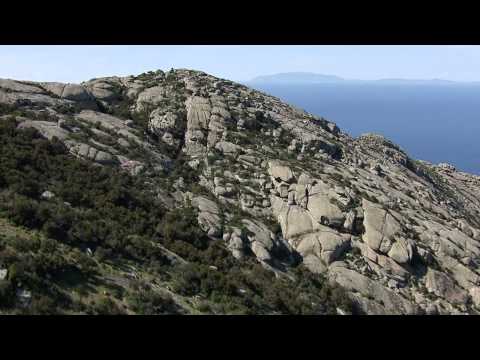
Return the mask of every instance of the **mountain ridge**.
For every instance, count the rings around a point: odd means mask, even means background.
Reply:
[[[50,309],[46,304],[76,312],[179,313],[250,313],[476,314],[479,308],[480,205],[480,177],[458,172],[449,164],[433,165],[410,158],[401,148],[380,135],[366,134],[354,139],[340,130],[335,123],[283,103],[279,99],[231,81],[188,69],[173,69],[167,72],[153,71],[135,76],[98,78],[78,84],[41,83],[0,80],[0,122],[3,130],[0,216],[40,234],[40,244],[58,244],[58,271],[46,267],[45,252],[39,252],[38,267],[18,275],[19,261],[25,268],[29,252],[11,238],[1,239],[0,269],[5,276],[2,294],[27,306],[29,298],[44,295],[34,309]],[[96,306],[77,298],[65,284],[63,271],[75,272],[76,286],[83,289]],[[108,290],[98,284],[114,282],[116,290]],[[86,291],[84,278],[97,286]],[[44,293],[46,287],[63,295]]]
[[[243,83],[248,84],[257,84],[261,83],[280,84],[324,84],[328,83],[337,84],[383,84],[400,85],[404,84],[419,85],[478,85],[479,81],[455,81],[435,78],[433,79],[414,79],[392,78],[386,78],[371,80],[350,79],[341,77],[334,75],[330,75],[306,72],[288,72],[269,75],[258,76]]]

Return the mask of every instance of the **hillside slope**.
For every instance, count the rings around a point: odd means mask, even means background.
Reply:
[[[151,72],[137,76],[94,79],[79,85],[0,80],[0,101],[2,124],[1,214],[14,226],[28,227],[79,256],[68,263],[72,272],[83,274],[78,284],[101,282],[113,277],[122,290],[114,297],[106,294],[101,306],[82,302],[76,311],[105,312],[105,307],[129,313],[320,313],[427,314],[476,313],[480,304],[480,277],[478,269],[480,249],[480,177],[458,172],[447,164],[436,165],[413,160],[397,146],[379,135],[367,134],[355,139],[340,131],[335,124],[288,105],[275,98],[246,87],[196,71],[179,69],[168,72]],[[11,277],[11,268],[25,252],[2,241],[0,266],[8,271],[1,290],[19,302],[18,288],[34,287],[30,276],[22,281]],[[49,312],[72,311],[72,295],[53,271],[48,278],[34,269],[38,293],[49,283],[58,286],[64,301],[48,293],[41,295],[53,302]],[[120,269],[125,264],[139,269],[132,286]],[[90,292],[110,294],[95,285]],[[81,262],[90,264],[83,273]],[[114,268],[107,277],[105,267]]]

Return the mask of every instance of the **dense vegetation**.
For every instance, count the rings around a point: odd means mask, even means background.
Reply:
[[[22,235],[2,233],[0,237],[0,268],[8,268],[8,278],[0,281],[0,310],[36,313],[86,313],[119,314],[130,312],[147,314],[184,313],[169,295],[156,291],[147,280],[157,279],[172,287],[174,294],[201,299],[195,306],[198,312],[255,314],[268,313],[297,314],[312,313],[334,313],[337,306],[348,310],[350,305],[341,289],[332,287],[322,278],[299,268],[292,270],[298,281],[276,276],[251,259],[240,262],[233,258],[221,243],[210,240],[199,228],[195,209],[188,207],[167,211],[141,177],[134,178],[114,167],[100,166],[72,157],[60,141],[43,139],[34,129],[17,130],[14,117],[0,121],[0,217],[21,230]],[[107,268],[114,271],[124,264],[134,264],[143,279],[130,281],[130,285],[110,289],[101,296],[89,297],[102,283]],[[21,287],[32,291],[32,304],[27,307],[19,307],[16,294]],[[166,247],[184,259],[185,263],[174,263],[161,248]],[[72,289],[82,294],[88,301],[80,300],[72,295]]]

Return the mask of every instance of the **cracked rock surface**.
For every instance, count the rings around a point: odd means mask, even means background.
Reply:
[[[351,298],[362,312],[369,314],[476,314],[480,309],[480,177],[458,171],[449,164],[432,164],[410,158],[401,148],[379,135],[367,134],[354,138],[343,132],[332,122],[297,109],[273,97],[227,80],[220,79],[198,71],[177,69],[166,73],[160,71],[134,76],[95,79],[79,84],[38,83],[0,79],[0,104],[17,107],[24,112],[16,118],[22,128],[35,127],[45,138],[63,141],[72,155],[103,166],[118,166],[135,176],[145,176],[164,203],[173,208],[190,204],[197,209],[200,228],[214,241],[223,242],[236,258],[253,256],[264,266],[279,274],[286,273],[296,257],[312,272],[321,273],[347,289]],[[173,180],[167,185],[159,180],[166,173]]]

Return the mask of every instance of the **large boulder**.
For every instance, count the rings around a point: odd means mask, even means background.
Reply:
[[[468,290],[473,286],[480,286],[480,275],[476,272],[471,269],[467,266],[461,263],[456,259],[445,255],[441,255],[436,257],[437,260],[443,268],[447,269],[452,278],[460,285],[463,289]]]
[[[414,248],[412,242],[406,240],[402,238],[398,238],[393,244],[389,252],[388,251],[388,256],[400,264],[405,264],[411,261],[413,254]]]
[[[366,244],[358,241],[353,241],[351,246],[359,249],[361,254],[365,259],[371,268],[376,272],[382,275],[389,277],[394,277],[398,281],[404,282],[409,276],[408,270],[406,270],[396,262],[389,257],[376,252],[372,249]]]
[[[443,239],[444,250],[454,256],[457,255],[463,256],[472,255],[476,257],[480,257],[480,242],[474,239],[467,235],[463,232],[457,229],[442,229],[438,231],[440,239]]]
[[[313,254],[307,254],[307,255],[303,257],[303,263],[307,269],[316,274],[321,274],[325,273],[328,269],[326,265],[317,255]]]
[[[0,89],[2,89],[10,92],[33,93],[44,93],[44,92],[41,87],[34,85],[36,84],[23,82],[9,79],[0,79]]]
[[[36,121],[26,120],[21,122],[18,126],[18,128],[34,128],[44,137],[51,140],[55,137],[61,141],[68,139],[69,133],[68,131],[58,126],[57,123],[45,121]]]
[[[335,201],[333,196],[329,194],[329,189],[320,183],[311,188],[308,194],[308,199],[307,208],[313,219],[319,223],[338,226],[343,225],[346,217]]]
[[[350,245],[350,235],[346,234],[341,234],[330,229],[327,228],[322,231],[318,231],[318,238],[322,248],[321,257],[328,265],[335,261],[347,250]]]
[[[216,143],[215,148],[220,151],[224,154],[236,154],[242,151],[242,150],[241,146],[225,141],[220,141]]]
[[[61,97],[70,100],[78,102],[93,102],[94,100],[92,96],[83,86],[74,84],[67,84],[64,88]]]
[[[135,142],[142,146],[143,142],[126,123],[125,120],[123,120],[114,116],[96,111],[88,110],[83,110],[79,113],[74,115],[77,120],[83,121],[94,126],[98,124],[107,129],[111,130],[124,137]]]
[[[94,97],[102,101],[107,102],[113,101],[118,99],[121,95],[119,89],[123,88],[121,83],[120,83],[118,78],[112,77],[114,78],[104,78],[92,80],[82,84],[89,90]],[[135,84],[132,83],[127,85],[131,86],[129,87],[134,87]]]
[[[288,183],[293,181],[294,179],[294,174],[291,169],[287,166],[281,165],[280,163],[273,161],[272,161],[268,163],[268,172],[271,177],[276,180],[279,181]]]
[[[361,294],[363,298],[375,300],[375,306],[370,308],[370,311],[363,309],[366,312],[370,314],[377,314],[381,313],[390,314],[405,314],[409,315],[418,314],[420,310],[419,307],[395,292],[384,287],[379,283],[353,270],[342,267],[336,267],[329,269],[329,279],[337,283],[342,286],[347,290],[357,292]],[[372,308],[382,309],[382,312],[371,312]]]
[[[180,145],[181,139],[183,136],[181,120],[178,114],[176,114],[170,111],[164,113],[162,108],[158,108],[151,113],[148,125],[148,128],[150,132],[157,135],[162,141],[171,146],[177,147]]]
[[[227,244],[228,249],[236,259],[243,259],[245,250],[245,245],[242,236],[242,231],[238,228],[233,227],[231,232],[227,232],[223,234],[223,239]]]
[[[257,243],[267,250],[267,251],[271,251],[274,245],[273,241],[274,235],[267,226],[263,223],[257,220],[244,219],[242,222],[245,227],[248,231],[247,237],[250,243]]]
[[[197,208],[199,212],[198,215],[198,222],[201,228],[211,236],[217,237],[221,236],[221,224],[220,211],[216,203],[202,196],[198,196],[193,198],[191,202],[193,206]]]
[[[47,82],[45,83],[40,83],[41,85],[45,90],[58,97],[62,97],[63,91],[66,85],[67,84],[55,82]]]
[[[364,241],[374,250],[384,253],[388,253],[389,252],[397,234],[401,230],[401,226],[397,219],[394,218],[388,211],[373,203],[363,198],[362,207],[364,210],[364,223],[365,233],[363,236]]]
[[[67,84],[52,82],[47,83],[41,83],[42,87],[59,98],[73,101],[79,103],[92,109],[96,109],[97,107],[95,100],[93,96],[88,89],[81,85],[75,84]]]
[[[456,304],[461,305],[466,303],[468,299],[468,295],[466,291],[457,286],[453,280],[447,275],[441,272],[431,269],[429,269],[426,276],[426,287],[428,291],[433,293],[438,296],[443,298],[452,303]]]
[[[302,235],[309,233],[313,231],[315,227],[314,222],[308,211],[299,206],[294,205],[285,208],[278,216],[278,220],[281,226],[283,235],[287,239],[293,238]]]
[[[8,273],[8,269],[4,269],[0,268],[0,280],[5,280],[7,277]]]
[[[179,120],[177,115],[171,112],[162,113],[162,109],[159,108],[155,110],[150,114],[149,128],[154,134],[160,135],[167,131],[176,129]]]
[[[43,106],[41,107],[49,106],[53,107],[58,106],[71,106],[74,102],[61,98],[53,97],[47,93],[40,87],[28,85],[13,81],[8,81],[8,84],[2,83],[11,87],[4,88],[0,83],[0,104],[6,104],[23,107],[24,106]]]
[[[207,129],[210,118],[211,112],[211,108],[210,103],[208,98],[195,96],[188,99],[186,104],[187,110],[187,123],[188,129]]]
[[[473,305],[479,309],[480,309],[480,287],[476,286],[477,287],[473,287],[469,290],[469,294],[472,300]]]
[[[146,110],[152,106],[156,106],[166,99],[166,91],[164,86],[154,86],[145,89],[139,93],[137,98],[135,110],[140,112]]]
[[[74,143],[69,149],[70,153],[77,156],[96,162],[103,165],[114,164],[119,163],[119,160],[113,155],[104,151],[99,150],[94,147],[84,143]]]
[[[207,141],[209,121],[210,121],[211,109],[209,99],[201,97],[195,96],[188,99],[186,103],[187,113],[187,127],[185,135],[185,150],[188,155],[193,156],[198,156],[204,154],[207,149]]]
[[[303,236],[294,242],[296,251],[298,251],[304,258],[310,254],[313,254],[322,259],[325,264],[328,265],[337,260],[350,245],[350,235],[345,234],[341,234],[334,230],[325,226],[320,226],[315,232]]]

